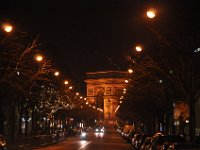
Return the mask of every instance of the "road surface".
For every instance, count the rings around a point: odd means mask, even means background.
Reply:
[[[69,137],[67,140],[53,145],[40,148],[37,148],[37,150],[133,150],[132,146],[125,141],[114,129],[110,129],[106,131],[104,132],[106,133],[101,133],[89,132],[86,140],[80,140],[79,136],[73,137]]]

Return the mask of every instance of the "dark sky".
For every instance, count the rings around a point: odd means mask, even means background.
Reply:
[[[183,0],[174,0],[173,4],[164,0],[85,0],[59,0],[55,1],[49,0],[1,0],[2,6],[4,8],[10,8],[5,10],[10,18],[16,25],[19,30],[26,31],[33,35],[39,35],[39,42],[42,44],[41,49],[43,50],[53,59],[55,63],[62,72],[67,75],[78,81],[82,81],[85,77],[86,72],[109,70],[125,70],[128,66],[126,56],[131,53],[133,46],[137,43],[144,43],[149,41],[148,33],[145,27],[145,10],[153,5],[157,9],[160,16],[162,15],[158,22],[160,28],[167,26],[170,17],[177,13],[182,5],[187,5],[187,2]],[[171,12],[171,9],[176,8],[177,6],[177,12]]]
[[[70,0],[51,1],[47,0],[21,1],[9,1],[12,2],[12,12],[10,12],[10,16],[14,19],[16,25],[19,30],[27,31],[35,36],[39,34],[39,41],[42,45],[42,49],[50,55],[65,74],[71,75],[79,80],[79,76],[82,80],[86,72],[111,69],[113,70],[117,70],[126,68],[126,61],[124,57],[131,47],[134,42],[132,41],[135,35],[137,30],[134,31],[134,28],[139,28],[138,24],[134,23],[134,17],[143,6],[140,1],[126,0]]]

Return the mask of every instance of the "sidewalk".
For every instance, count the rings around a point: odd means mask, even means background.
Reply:
[[[54,144],[65,140],[67,139],[66,134],[67,133],[62,132],[62,133],[46,135],[39,135],[30,137],[18,138],[15,142],[15,144],[10,145],[8,144],[7,146],[8,150],[30,150],[34,148],[41,147]]]

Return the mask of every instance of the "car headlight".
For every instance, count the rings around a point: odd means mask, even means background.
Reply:
[[[95,129],[96,132],[99,132],[99,129]]]
[[[86,132],[82,132],[81,135],[83,137],[84,137],[88,134]]]

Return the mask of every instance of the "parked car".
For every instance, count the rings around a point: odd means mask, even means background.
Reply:
[[[143,144],[146,138],[148,137],[152,137],[152,135],[144,133],[142,133],[141,136],[138,141],[136,148],[139,149],[140,149],[140,148]]]
[[[130,135],[131,130],[126,131],[124,133],[124,130],[121,134],[121,136],[125,139],[127,139],[128,135],[129,133]]]
[[[133,125],[129,125],[127,124],[126,126],[125,124],[121,133],[122,137],[126,139],[128,135],[130,132],[130,131],[134,130],[134,129]]]
[[[0,136],[0,150],[4,150],[7,149],[6,146],[6,142],[5,138],[1,135]]]
[[[130,135],[130,134],[132,130],[128,130],[128,131],[122,133],[122,137],[127,140],[129,135]]]
[[[117,130],[118,133],[121,134],[123,130],[123,127],[118,127]]]
[[[153,137],[151,142],[148,148],[150,149],[148,150],[162,150],[160,149],[164,150],[168,149],[168,147],[172,144],[176,143],[177,144],[187,143],[185,139],[180,135],[175,135],[171,134],[167,135],[161,134],[155,134]]]
[[[132,142],[131,143],[134,148],[138,149],[139,147],[139,141],[142,135],[142,133],[138,132],[140,133],[135,133],[133,137],[132,138]]]
[[[169,146],[167,150],[184,150],[182,149],[187,150],[199,150],[200,149],[200,145],[196,144],[187,143],[183,143],[177,144],[176,143],[169,145]]]
[[[133,136],[137,133],[141,133],[138,131],[132,130],[127,134],[126,139],[128,143],[131,143],[132,141]]]
[[[153,137],[146,137],[146,138],[140,148],[140,150],[148,150],[148,146],[150,145],[152,138]]]

